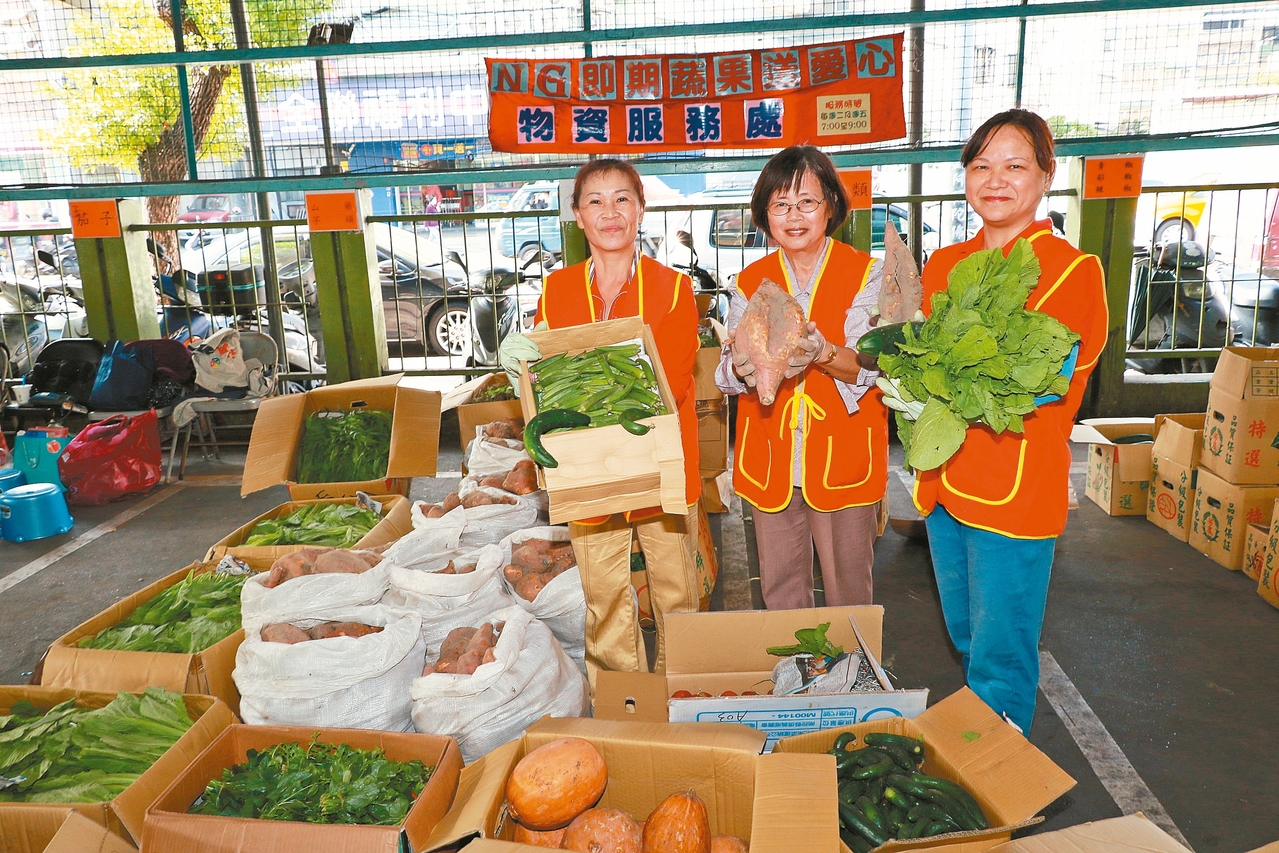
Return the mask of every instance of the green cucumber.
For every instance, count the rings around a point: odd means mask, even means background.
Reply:
[[[647,424],[637,423],[638,419],[652,416],[652,413],[637,409],[628,409],[618,414],[618,422],[627,432],[638,436],[643,435],[650,431],[651,427]]]
[[[860,766],[851,772],[854,779],[870,779],[884,776],[895,770],[897,766],[890,755],[879,750],[866,749],[861,752],[867,756],[859,760]]]
[[[846,827],[861,835],[875,847],[883,844],[887,838],[852,804],[840,803],[838,809],[840,818]]]
[[[948,780],[916,773],[911,778],[918,784],[941,791],[947,794],[969,813],[972,820],[976,825],[972,828],[979,829],[988,828],[987,820],[979,805],[969,792],[961,786]]]
[[[866,355],[877,357],[883,354],[892,354],[897,352],[898,345],[906,341],[906,327],[911,326],[916,337],[924,324],[917,322],[906,322],[875,327],[858,339],[856,347],[859,352]]]
[[[849,744],[856,742],[857,738],[856,734],[852,732],[844,732],[837,737],[832,747],[833,750],[846,751]]]
[[[581,428],[591,425],[591,418],[579,412],[565,409],[551,409],[534,416],[527,424],[524,431],[525,450],[534,462],[545,468],[554,468],[558,466],[558,462],[542,445],[541,437],[552,430]]]
[[[867,745],[874,746],[894,745],[913,755],[923,757],[923,740],[884,732],[872,732],[865,735],[864,740]]]

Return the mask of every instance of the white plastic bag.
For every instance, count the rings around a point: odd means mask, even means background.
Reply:
[[[476,486],[471,482],[466,494],[476,491],[481,491],[495,497],[510,497],[515,499],[515,504],[495,504],[465,508],[465,526],[461,538],[460,545],[476,547],[497,543],[513,532],[536,525],[542,516],[537,501],[530,496],[516,496],[502,490]]]
[[[495,661],[479,666],[472,675],[437,673],[417,678],[410,687],[414,728],[419,732],[451,736],[459,742],[464,760],[469,764],[499,746],[520,736],[524,729],[543,716],[574,717],[587,715],[589,707],[587,682],[583,673],[567,656],[547,627],[517,605],[492,614],[485,622],[506,622],[494,649]]]
[[[529,459],[522,441],[494,438],[483,435],[483,425],[477,425],[475,438],[469,442],[466,449],[464,463],[467,472],[472,475],[484,476],[511,470],[518,461]]]
[[[251,725],[282,725],[412,731],[409,688],[414,679],[421,676],[426,656],[419,615],[379,605],[330,611],[321,618],[288,620],[304,630],[322,621],[350,621],[383,627],[383,631],[356,638],[338,637],[291,644],[262,641],[259,629],[248,632],[238,650],[233,678],[241,695],[240,716]]]
[[[267,571],[247,578],[242,588],[241,597],[242,624],[246,631],[251,632],[267,624],[325,613],[330,611],[379,603],[388,589],[390,565],[385,558],[379,564],[359,574],[333,573],[306,575],[288,580],[273,588],[266,587]]]
[[[504,574],[505,567],[510,564],[513,551],[529,539],[541,539],[556,542],[569,542],[570,538],[568,527],[537,527],[522,530],[508,536],[499,543],[500,551],[498,571],[505,589],[510,593],[518,605],[547,625],[570,657],[585,671],[585,638],[586,603],[579,570],[576,565],[552,579],[531,602],[517,595]],[[485,553],[483,560],[492,559],[492,554]],[[476,568],[486,567],[483,562]]]
[[[413,611],[423,619],[421,628],[428,656],[434,659],[442,642],[452,629],[461,626],[477,626],[497,611],[513,607],[516,603],[499,578],[498,556],[487,556],[492,552],[499,552],[498,546],[489,545],[477,554],[477,569],[472,573],[451,575],[394,565],[390,568],[390,585],[382,603],[390,606]],[[436,561],[418,564],[443,567],[438,555]]]
[[[477,490],[496,497],[508,496],[518,501],[523,505],[531,504],[537,508],[538,517],[545,519],[549,511],[549,497],[547,491],[539,489],[524,495],[520,495],[501,488],[480,485],[480,481],[484,475],[476,474],[470,474],[460,481],[457,492],[460,498],[464,498],[469,494]],[[485,508],[475,507],[467,512]],[[504,475],[510,471],[496,472]]]

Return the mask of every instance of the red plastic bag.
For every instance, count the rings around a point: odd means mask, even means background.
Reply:
[[[162,454],[157,415],[153,409],[136,416],[116,415],[86,427],[70,441],[58,459],[58,467],[69,505],[98,505],[151,490],[162,479]]]

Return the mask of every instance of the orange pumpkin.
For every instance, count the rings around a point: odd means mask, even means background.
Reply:
[[[744,840],[736,836],[714,836],[711,840],[711,853],[749,853],[749,848]]]
[[[643,853],[710,853],[712,838],[706,804],[693,790],[670,795],[657,806],[646,821],[643,832]]]
[[[630,815],[623,811],[611,808],[592,808],[581,814],[571,822],[565,831],[561,845],[562,849],[576,851],[580,853],[642,853],[642,834],[638,825]]]
[[[513,842],[532,846],[559,849],[566,829],[560,829],[541,832],[529,829],[517,823],[514,834]]]
[[[581,738],[562,738],[547,743],[524,756],[516,765],[507,782],[506,796],[513,817],[527,828],[543,831],[565,827],[576,817],[597,803],[607,786],[608,774],[603,757],[591,743]]]

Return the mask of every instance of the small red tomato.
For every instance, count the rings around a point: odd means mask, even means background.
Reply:
[[[721,697],[734,697],[739,695],[733,691],[729,690],[725,691],[721,694]]]
[[[681,689],[676,691],[672,694],[672,698],[679,699],[690,698],[694,695],[690,691]]]

